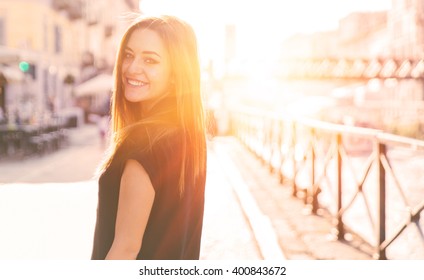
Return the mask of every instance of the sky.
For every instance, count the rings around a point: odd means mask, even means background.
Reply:
[[[255,19],[266,22],[274,22],[287,23],[284,32],[288,34],[300,31],[309,31],[324,30],[336,26],[338,19],[353,11],[363,11],[386,10],[391,7],[391,0],[259,0],[211,0],[207,1],[203,0],[140,0],[140,7],[147,12],[170,13],[179,15],[197,26],[201,26],[212,24],[232,23],[248,25]],[[213,22],[219,19],[219,23]]]
[[[249,56],[253,53],[264,52],[268,55],[277,55],[281,40],[297,33],[310,33],[337,29],[339,19],[355,11],[367,11],[386,10],[390,9],[392,0],[259,0],[144,0],[140,0],[140,8],[146,13],[166,13],[178,16],[189,22],[195,29],[199,43],[199,48],[203,57],[212,58],[222,55],[224,51],[225,25],[232,24],[236,26],[237,38],[237,54],[242,57]]]

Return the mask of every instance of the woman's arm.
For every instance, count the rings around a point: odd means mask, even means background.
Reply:
[[[106,259],[136,259],[141,247],[143,237],[155,196],[155,192],[150,179],[143,166],[134,160],[128,160],[125,165],[121,181],[116,222],[115,231],[115,238]]]

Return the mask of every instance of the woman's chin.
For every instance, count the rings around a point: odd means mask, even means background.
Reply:
[[[133,103],[137,103],[142,101],[146,98],[142,98],[144,97],[139,93],[134,93],[128,92],[130,93],[125,93],[125,97],[127,101]]]

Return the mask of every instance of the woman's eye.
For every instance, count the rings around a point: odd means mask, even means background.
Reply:
[[[125,53],[124,56],[124,58],[131,58],[134,56],[130,53]]]
[[[145,61],[146,63],[151,64],[155,64],[158,62],[154,59],[150,58],[146,58]]]

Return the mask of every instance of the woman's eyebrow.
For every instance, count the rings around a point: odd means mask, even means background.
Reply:
[[[155,55],[159,57],[160,59],[161,57],[157,52],[153,51],[142,51],[142,54],[146,54]],[[126,52],[127,51],[134,52],[130,47],[125,47]]]
[[[162,57],[157,53],[153,51],[144,51],[141,53],[145,54],[149,54],[158,56],[160,58]]]

